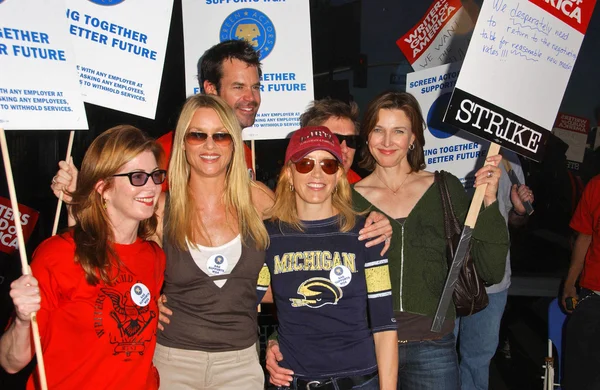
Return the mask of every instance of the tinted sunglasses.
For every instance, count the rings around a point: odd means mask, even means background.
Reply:
[[[340,146],[344,140],[345,142],[346,140],[346,146],[350,148],[355,149],[361,144],[361,137],[358,135],[347,135],[349,136],[344,135],[334,134],[337,138],[339,140]]]
[[[113,175],[113,177],[117,177],[126,176],[128,177],[131,185],[138,187],[144,186],[147,182],[149,177],[151,177],[154,184],[158,185],[163,183],[165,181],[167,173],[166,170],[156,170],[148,174],[147,172],[140,171],[118,174]]]
[[[198,145],[202,144],[206,142],[209,136],[207,133],[194,131],[191,131],[185,134],[185,139],[189,144],[194,145]],[[210,136],[214,143],[220,146],[227,146],[231,144],[232,140],[232,136],[228,133],[215,133]]]
[[[304,158],[294,163],[297,172],[302,174],[306,174],[310,172],[314,169],[316,161],[313,159],[308,158]],[[331,175],[336,173],[339,167],[339,162],[335,159],[322,159],[318,163],[325,174]]]

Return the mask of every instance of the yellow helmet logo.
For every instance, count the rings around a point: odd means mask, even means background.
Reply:
[[[302,299],[298,298],[290,298],[293,307],[298,307],[307,306],[311,308],[318,308],[328,304],[332,304],[334,305],[342,298],[343,294],[342,290],[329,279],[321,277],[317,277],[306,280],[298,288],[297,293],[305,298]]]
[[[258,47],[258,37],[260,37],[260,31],[257,25],[253,23],[246,24],[239,24],[237,27],[235,36],[239,39],[244,39],[250,43],[254,48]]]

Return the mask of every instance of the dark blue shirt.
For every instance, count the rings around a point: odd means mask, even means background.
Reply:
[[[364,225],[364,218],[358,216],[355,226],[350,232],[341,233],[338,217],[317,221],[303,221],[304,232],[300,232],[283,223],[277,222],[266,222],[271,244],[266,252],[266,262],[259,280],[259,292],[268,287],[269,276],[278,314],[279,326],[279,346],[284,359],[279,365],[293,370],[296,375],[317,379],[330,377],[360,375],[373,372],[377,369],[373,338],[373,332],[396,330],[397,326],[394,316],[387,258],[380,256],[383,244],[368,248],[358,238],[358,232]]]

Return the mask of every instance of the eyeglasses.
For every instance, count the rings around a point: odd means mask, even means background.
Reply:
[[[308,158],[304,158],[294,163],[296,171],[302,174],[306,174],[310,172],[314,169],[316,160]],[[318,162],[323,172],[329,175],[335,174],[339,168],[339,164],[338,160],[334,159],[323,159]]]
[[[192,131],[185,134],[185,139],[189,144],[194,145],[199,145],[204,144],[207,140],[209,136],[207,133]],[[220,146],[227,146],[231,144],[232,140],[232,136],[228,133],[215,133],[210,136],[214,143]]]
[[[149,177],[151,177],[154,184],[158,185],[163,183],[165,181],[167,173],[166,170],[156,170],[148,174],[147,172],[140,171],[118,174],[113,175],[113,177],[117,177],[126,176],[128,177],[131,185],[138,187],[144,186],[147,182]]]
[[[345,136],[347,135],[334,134],[338,139],[341,146],[342,142],[346,141],[346,146],[350,148],[355,149],[361,144],[361,137],[358,135],[351,135]]]

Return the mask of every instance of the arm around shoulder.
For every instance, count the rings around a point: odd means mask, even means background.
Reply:
[[[165,192],[162,192],[159,197],[156,207],[156,213],[158,221],[155,233],[150,239],[155,242],[162,248],[163,235],[164,229],[164,215],[165,205],[167,200],[167,196]]]
[[[261,215],[264,219],[265,215],[265,212],[271,208],[274,204],[275,199],[275,195],[271,189],[261,182],[253,181],[251,184],[251,189],[252,201],[256,209]]]

